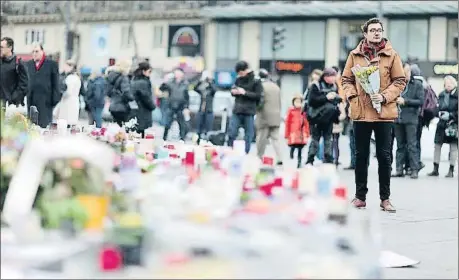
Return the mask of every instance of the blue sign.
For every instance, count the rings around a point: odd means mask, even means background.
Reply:
[[[222,87],[231,87],[234,83],[236,79],[237,75],[234,71],[215,71],[215,74],[214,79],[217,86]]]

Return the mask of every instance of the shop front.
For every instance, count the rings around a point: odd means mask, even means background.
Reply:
[[[416,62],[419,66],[421,70],[422,75],[426,78],[431,85],[433,89],[437,92],[437,94],[443,91],[443,80],[446,75],[451,75],[457,79],[458,77],[458,62],[440,62],[420,61]]]
[[[281,101],[282,114],[285,115],[286,112],[291,105],[291,102],[294,96],[300,94],[302,95],[308,86],[308,78],[311,72],[315,69],[323,69],[326,61],[320,60],[315,61],[299,60],[277,60],[274,65],[279,78],[279,84],[281,88],[281,92],[282,96]],[[271,60],[260,60],[260,68],[268,69],[271,73],[273,64]]]

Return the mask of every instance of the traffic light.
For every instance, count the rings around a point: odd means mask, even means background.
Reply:
[[[114,66],[116,62],[115,59],[116,58],[109,58],[109,64],[107,65],[111,66]]]
[[[285,38],[284,34],[286,30],[284,27],[275,27],[273,28],[272,47],[272,51],[275,52],[283,48],[284,46],[282,42],[286,39]]]
[[[454,36],[453,45],[457,50],[458,46],[458,36],[456,36],[455,38]]]

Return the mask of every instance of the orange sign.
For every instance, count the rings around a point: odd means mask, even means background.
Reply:
[[[286,71],[295,72],[295,73],[299,72],[304,68],[303,64],[295,62],[287,62],[280,61],[276,62],[276,70],[281,71]]]

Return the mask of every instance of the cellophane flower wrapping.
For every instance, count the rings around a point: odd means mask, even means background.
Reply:
[[[371,66],[363,67],[359,65],[355,65],[357,66],[351,68],[351,72],[352,71],[356,79],[367,94],[371,95],[379,93],[380,87],[380,74],[378,66]],[[381,103],[377,102],[372,102],[373,108],[379,113],[381,113]]]

